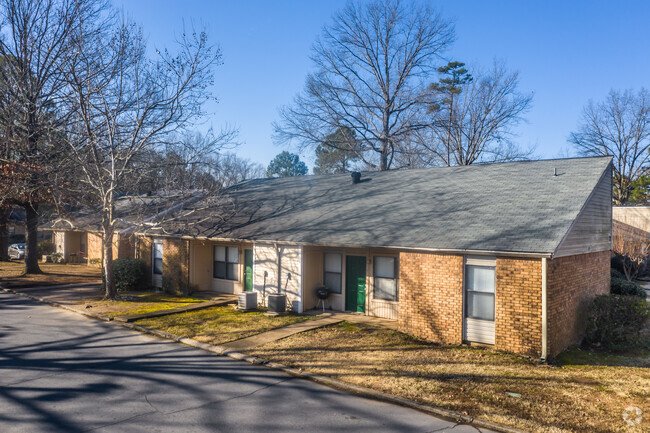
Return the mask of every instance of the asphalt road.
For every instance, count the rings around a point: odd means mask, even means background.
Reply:
[[[273,370],[209,353],[180,344],[151,337],[114,325],[88,319],[73,313],[30,301],[14,295],[0,294],[0,432],[80,432],[84,431],[117,432],[201,432],[206,431],[243,432],[313,432],[326,431],[349,432],[476,432],[481,430],[465,425],[458,425],[406,408],[358,397]]]

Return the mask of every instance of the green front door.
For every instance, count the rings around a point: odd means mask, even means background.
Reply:
[[[245,270],[244,287],[244,291],[253,291],[253,251],[249,249],[244,249],[244,262]]]
[[[366,282],[366,258],[361,256],[346,256],[346,283],[345,287],[346,291],[346,311],[361,312],[365,312]]]

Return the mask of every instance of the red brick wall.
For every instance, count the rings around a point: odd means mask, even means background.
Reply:
[[[189,282],[189,269],[188,265],[189,253],[189,241],[181,239],[171,238],[163,238],[163,288],[166,292],[186,295],[190,293]]]
[[[454,344],[463,342],[463,256],[431,253],[419,253],[401,252],[400,257],[399,330],[432,341]],[[495,301],[495,348],[535,356],[541,355],[541,259],[522,259],[500,258],[497,261],[497,289]]]
[[[117,256],[116,258],[122,258],[127,257],[132,258],[136,256],[134,256],[135,248],[135,236],[125,235],[118,235]]]
[[[399,274],[399,311],[398,316],[399,330],[431,341],[447,343],[462,343],[462,336],[463,256],[442,254],[401,252],[399,260],[400,265]]]
[[[147,237],[139,236],[137,243],[138,245],[137,256],[144,264],[145,282],[148,286],[152,286],[152,239]]]
[[[495,348],[536,357],[541,356],[542,322],[541,288],[542,284],[541,259],[503,258],[497,258],[496,278],[495,313]]]
[[[610,251],[599,252],[558,258],[548,261],[547,268],[548,349],[549,357],[555,356],[567,347],[578,342],[585,326],[585,313],[590,301],[596,296],[602,294],[608,294],[610,290]]]

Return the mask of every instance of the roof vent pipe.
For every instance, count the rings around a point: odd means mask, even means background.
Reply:
[[[552,175],[557,176],[557,168],[554,168],[554,174]]]
[[[355,184],[359,183],[361,180],[361,173],[359,172],[352,172],[351,175],[352,179],[352,183]]]

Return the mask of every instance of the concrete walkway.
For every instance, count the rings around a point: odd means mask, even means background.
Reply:
[[[322,310],[311,310],[304,313],[311,315],[335,317],[340,319],[340,321],[345,321],[353,323],[358,323],[367,324],[373,326],[378,326],[394,330],[398,330],[398,324],[397,320],[394,320],[376,317],[364,315],[363,313],[357,313],[341,312],[327,311],[323,315]]]
[[[360,323],[397,330],[397,321],[351,313],[335,312],[330,312],[322,313],[316,310],[312,310],[305,313],[305,314],[317,316],[317,319],[311,320],[290,325],[221,345],[229,350],[238,351],[244,351],[291,336],[292,335],[346,321],[353,323]]]
[[[234,351],[244,351],[278,340],[288,337],[295,334],[326,326],[340,322],[344,320],[343,318],[331,316],[306,321],[279,328],[221,345],[221,346]]]

